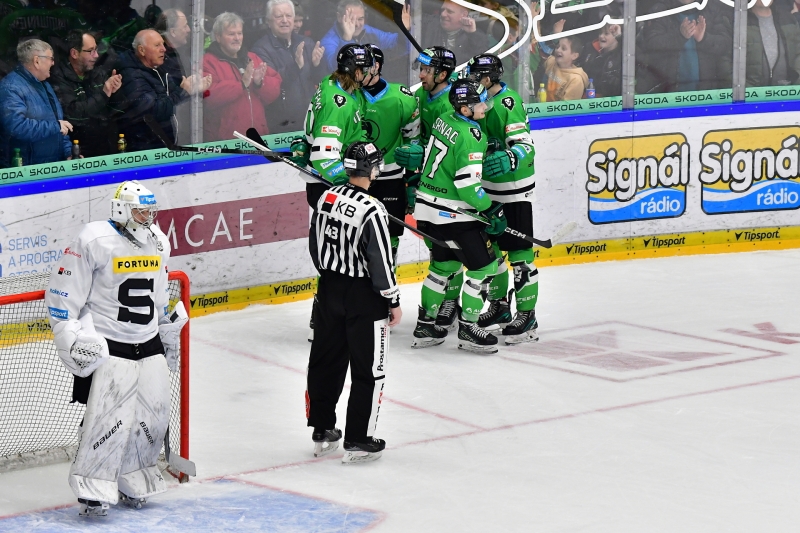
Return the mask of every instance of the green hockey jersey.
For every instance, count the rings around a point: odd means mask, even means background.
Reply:
[[[506,203],[535,200],[535,174],[534,161],[535,151],[526,112],[521,98],[518,93],[501,83],[502,89],[492,98],[493,106],[487,112],[485,118],[478,121],[484,134],[489,138],[495,138],[506,144],[518,157],[518,165],[516,169],[504,175],[491,178],[483,177],[482,185],[492,200]]]
[[[310,166],[326,180],[332,182],[337,178],[347,177],[342,160],[344,150],[352,143],[365,140],[361,124],[361,111],[363,104],[363,98],[360,91],[355,91],[352,95],[343,90],[336,79],[329,77],[322,80],[309,105],[305,122],[305,134],[307,142],[311,145]],[[301,174],[304,180],[311,183],[318,183],[314,179]]]
[[[437,118],[443,114],[452,112],[453,108],[449,101],[449,93],[451,85],[449,83],[445,88],[432,96],[420,86],[415,93],[419,106],[421,123],[420,126],[420,143],[426,146],[431,134],[432,127]]]
[[[451,110],[451,113],[442,115],[435,120],[431,130],[431,136],[426,148],[421,181],[417,193],[417,200],[415,214],[416,219],[438,224],[473,221],[471,217],[453,212],[457,208],[483,211],[491,205],[491,201],[481,185],[482,164],[487,147],[487,139],[482,133],[478,123],[457,114]]]
[[[366,140],[373,143],[382,152],[384,159],[384,169],[381,173],[380,180],[402,178],[404,170],[395,163],[394,149],[403,144],[419,142],[420,125],[419,110],[416,97],[409,89],[402,85],[395,83],[387,83],[385,88],[375,96],[362,89],[364,103],[361,126],[365,133]]]

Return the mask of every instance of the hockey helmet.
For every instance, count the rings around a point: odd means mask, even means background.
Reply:
[[[491,82],[494,84],[499,82],[504,72],[502,62],[499,57],[493,54],[480,54],[473,57],[466,66],[466,76],[473,80],[478,81],[484,77],[488,76]]]
[[[472,79],[459,79],[454,81],[449,92],[449,100],[454,109],[458,112],[462,106],[468,106],[472,111],[473,105],[483,102],[487,102],[487,92],[484,86]]]
[[[439,72],[446,72],[448,77],[452,74],[456,67],[456,56],[452,51],[440,46],[435,46],[424,49],[419,55],[417,61],[422,64],[434,68],[434,76],[438,76]]]
[[[359,141],[352,144],[346,149],[343,160],[344,166],[348,175],[358,177],[372,177],[372,173],[373,169],[377,168],[380,174],[384,167],[383,156],[380,150],[371,143]]]
[[[378,63],[378,67],[377,74],[381,74],[382,69],[384,62],[385,57],[383,52],[377,45],[369,43],[364,45],[366,47],[370,50],[373,56],[374,62]]]
[[[373,66],[374,60],[369,46],[354,43],[350,43],[342,47],[337,54],[337,71],[355,77],[356,72],[360,70],[366,75],[368,70]]]
[[[118,187],[111,201],[111,220],[126,228],[139,242],[146,243],[147,236],[151,233],[149,229],[155,218],[158,210],[158,206],[155,196],[152,192],[137,181],[125,181]]]

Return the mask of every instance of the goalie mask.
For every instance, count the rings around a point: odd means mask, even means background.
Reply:
[[[350,145],[345,152],[343,162],[345,168],[348,176],[359,177],[369,177],[373,182],[384,168],[384,163],[382,153],[371,143],[358,141]]]
[[[140,242],[144,244],[151,233],[150,228],[157,214],[158,206],[154,194],[137,181],[126,181],[118,187],[111,201],[111,220],[122,226],[128,231]]]

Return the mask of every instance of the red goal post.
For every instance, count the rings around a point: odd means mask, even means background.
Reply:
[[[71,460],[77,448],[77,429],[83,417],[85,405],[71,402],[73,376],[63,365],[56,352],[44,299],[50,273],[43,273],[4,278],[0,278],[0,472]],[[182,329],[178,371],[171,374],[170,445],[171,452],[189,459],[189,405],[190,323]],[[188,276],[183,271],[173,271],[169,273],[170,309],[179,300],[183,301],[186,311],[190,311],[190,285]],[[172,473],[182,481],[188,478],[184,474]]]

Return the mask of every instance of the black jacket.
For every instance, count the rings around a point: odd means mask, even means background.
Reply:
[[[60,61],[53,66],[49,80],[61,104],[64,114],[64,119],[70,122],[74,129],[70,136],[74,140],[80,140],[81,154],[86,157],[115,154],[117,137],[115,124],[111,117],[111,110],[108,106],[109,98],[102,89],[109,76],[108,72],[99,68],[92,69],[81,80],[68,61]]]
[[[426,25],[423,30],[423,39],[420,44],[424,47],[437,46],[443,46],[450,49],[456,56],[457,64],[461,64],[466,62],[476,55],[486,52],[490,47],[487,35],[479,30],[472,33],[465,32],[460,30],[455,37],[455,46],[451,48],[447,46],[447,34],[437,22]]]
[[[719,2],[709,2],[701,13],[691,9],[687,14],[702,15],[706,20],[707,26],[703,40],[696,43],[700,76],[698,90],[729,88],[731,84],[731,77],[733,46],[732,24],[733,10]],[[646,53],[646,64],[650,72],[655,77],[656,87],[649,92],[673,92],[678,90],[678,72],[680,55],[687,41],[680,32],[681,18],[678,14],[650,20],[642,34],[642,42],[645,48],[642,52]],[[654,11],[662,12],[684,5],[678,0],[657,0],[652,7]]]
[[[176,80],[160,67],[153,69],[144,66],[131,49],[119,55],[118,70],[122,75],[122,86],[112,97],[112,105],[117,113],[117,124],[119,132],[124,134],[130,151],[164,148],[164,144],[154,135],[143,119],[148,114],[153,116],[167,135],[174,139],[176,135],[177,119],[174,118],[176,106],[190,97],[180,86],[181,80]]]
[[[591,43],[587,45],[590,51],[585,57],[582,67],[589,78],[593,80],[597,98],[617,96],[621,96],[622,82],[622,40],[618,38],[618,46],[613,50],[604,54],[595,50]]]
[[[314,68],[311,57],[316,43],[309,38],[294,34],[290,46],[286,41],[275,36],[269,29],[266,34],[256,42],[251,51],[261,58],[267,65],[277,71],[282,79],[280,96],[266,108],[266,116],[270,133],[278,133],[300,131],[304,129],[304,121],[308,106],[319,82],[326,75],[324,57],[318,66]],[[300,69],[294,59],[295,51],[301,42],[304,42],[304,67]]]

